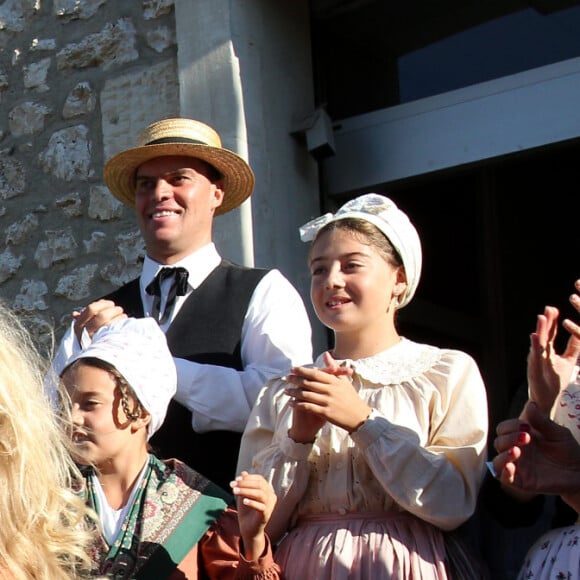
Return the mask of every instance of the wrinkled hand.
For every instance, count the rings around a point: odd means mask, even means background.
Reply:
[[[98,329],[111,323],[113,320],[127,317],[122,307],[116,305],[113,301],[102,299],[91,303],[83,309],[73,311],[72,315],[74,319],[74,332],[80,344],[83,329],[86,330],[91,338]]]
[[[529,398],[537,403],[541,412],[550,413],[559,394],[568,384],[572,376],[574,368],[580,355],[580,326],[569,319],[563,321],[564,328],[571,334],[564,352],[559,356],[554,349],[554,342],[557,335],[559,312],[557,308],[546,306],[543,315],[538,315],[536,330],[530,337],[531,346],[528,358],[527,372],[529,393]],[[572,305],[580,314],[580,298],[579,294],[574,294],[569,298]],[[580,279],[575,284],[576,290],[580,292]]]
[[[257,560],[262,554],[266,546],[265,528],[272,514],[277,501],[273,487],[262,475],[252,474],[244,471],[230,484],[237,499],[238,518],[241,536],[243,541],[244,557],[248,560]]]
[[[494,447],[499,453],[492,461],[499,480],[506,489],[529,493],[561,494],[566,501],[566,494],[576,494],[580,489],[580,446],[569,429],[555,423],[532,402],[528,402],[525,409],[528,422],[526,423],[519,419],[510,419],[502,422],[497,426]]]
[[[285,392],[292,398],[291,404],[293,408],[293,424],[290,430],[290,436],[296,441],[308,442],[314,439],[318,431],[327,421],[350,432],[356,430],[367,418],[371,409],[359,396],[351,382],[352,369],[346,369],[338,366],[336,362],[329,353],[325,353],[325,361],[326,367],[322,369],[303,367],[296,367],[286,379],[292,386],[288,387]]]

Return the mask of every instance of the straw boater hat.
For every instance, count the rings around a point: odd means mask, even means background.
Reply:
[[[137,147],[123,151],[111,158],[106,164],[104,170],[104,180],[111,193],[129,207],[135,207],[135,174],[138,167],[145,162],[158,157],[169,156],[187,156],[203,160],[217,169],[223,176],[224,201],[217,209],[215,215],[223,214],[237,207],[250,196],[253,190],[255,179],[253,172],[245,160],[235,153],[222,147],[221,139],[217,132],[206,124],[195,120],[180,118],[172,118],[153,123],[142,131],[137,140]]]

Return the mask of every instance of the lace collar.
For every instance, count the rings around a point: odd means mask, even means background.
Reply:
[[[336,361],[342,366],[352,367],[355,373],[365,380],[379,385],[398,384],[412,379],[424,373],[440,360],[441,350],[434,346],[416,343],[403,337],[400,342],[386,350],[369,357],[355,360],[347,359]],[[322,354],[317,358],[316,366],[324,366]]]

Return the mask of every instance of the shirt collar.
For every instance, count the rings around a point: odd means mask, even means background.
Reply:
[[[221,258],[216,248],[214,243],[210,243],[170,266],[175,267],[183,267],[187,269],[189,274],[188,283],[191,288],[196,289],[215,268],[219,265]],[[151,283],[160,269],[166,266],[146,256],[143,265],[141,277],[141,285],[144,289],[150,283]]]
[[[366,358],[356,359],[335,359],[339,365],[353,368],[355,374],[380,387],[385,385],[398,384],[409,381],[427,372],[440,361],[443,351],[435,346],[417,343],[402,336],[400,341],[386,350]],[[324,368],[323,352],[317,359],[315,365]]]

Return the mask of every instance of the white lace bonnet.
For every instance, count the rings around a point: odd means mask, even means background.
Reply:
[[[321,229],[328,224],[335,221],[348,218],[355,218],[367,221],[379,228],[385,235],[399,254],[403,263],[407,279],[407,287],[405,291],[399,298],[398,308],[402,308],[410,302],[417,288],[420,277],[422,262],[422,255],[420,239],[418,233],[406,214],[398,208],[396,204],[387,197],[374,193],[369,193],[360,196],[344,204],[335,214],[327,213],[307,223],[300,228],[300,237],[303,242],[308,242],[314,240]]]
[[[92,337],[92,341],[81,350],[70,357],[66,364],[65,369],[79,359],[91,357],[105,361],[119,371],[134,391],[143,407],[151,414],[151,420],[148,427],[148,439],[158,430],[164,421],[169,403],[176,391],[177,375],[175,364],[168,347],[165,335],[152,317],[138,319],[134,318],[121,319],[99,329]]]

